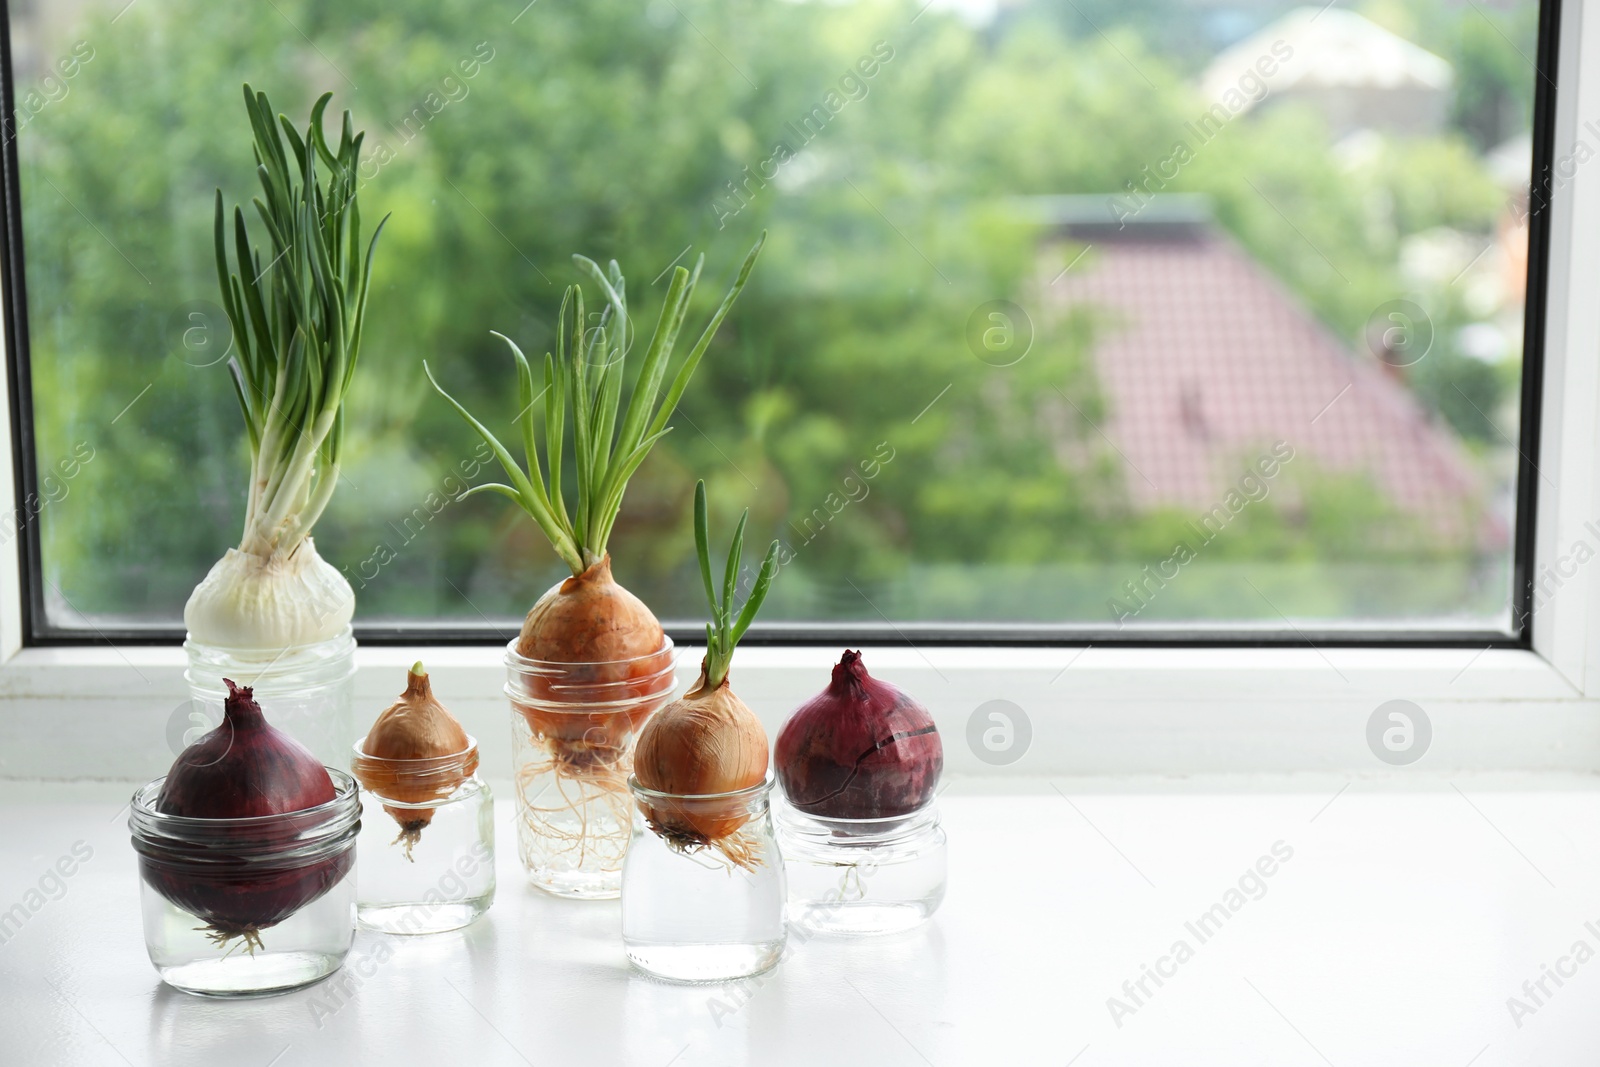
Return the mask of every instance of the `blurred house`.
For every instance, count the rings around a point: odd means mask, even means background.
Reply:
[[[1235,114],[1297,101],[1313,107],[1323,116],[1336,140],[1356,131],[1369,129],[1405,135],[1429,134],[1440,130],[1446,121],[1455,75],[1450,62],[1396,35],[1355,12],[1331,6],[1298,8],[1220,53],[1201,75],[1201,90],[1208,101],[1228,101]],[[1231,105],[1242,94],[1243,108]]]
[[[1422,530],[1448,544],[1494,550],[1505,547],[1510,531],[1486,506],[1490,488],[1452,431],[1431,420],[1394,369],[1370,354],[1353,352],[1315,319],[1288,290],[1212,222],[1204,197],[1159,197],[1132,223],[1113,220],[1102,197],[1032,197],[1022,206],[1048,226],[1041,283],[1049,321],[1076,310],[1092,316],[1092,357],[1107,411],[1098,427],[1122,457],[1128,497],[1140,508],[1171,507],[1201,513],[1220,502],[1253,462],[1282,440],[1296,455],[1273,492],[1288,491],[1279,504],[1294,505],[1293,483],[1315,474],[1365,475],[1399,511],[1419,521]]]

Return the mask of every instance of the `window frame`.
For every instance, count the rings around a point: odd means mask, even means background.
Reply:
[[[766,627],[739,656],[740,691],[772,728],[787,709],[816,690],[831,653],[846,644],[874,646],[874,669],[923,696],[944,731],[958,737],[975,707],[1002,697],[1034,708],[1035,740],[1027,770],[1052,773],[1377,769],[1358,728],[1382,699],[1418,700],[1435,718],[1440,760],[1455,768],[1600,769],[1600,566],[1564,568],[1576,543],[1599,547],[1587,524],[1600,518],[1600,314],[1600,243],[1574,237],[1600,232],[1600,166],[1555,169],[1571,160],[1586,117],[1600,126],[1600,19],[1583,20],[1582,5],[1547,0],[1542,9],[1534,129],[1535,173],[1549,196],[1531,218],[1515,561],[1516,633],[1336,631],[974,629],[897,626]],[[151,749],[146,733],[183,695],[183,655],[170,633],[52,633],[39,630],[38,544],[28,523],[16,550],[0,557],[0,775],[75,777],[84,773],[79,753],[69,767],[53,731],[27,727],[60,720],[95,735],[88,746],[115,778]],[[482,628],[409,632],[360,628],[358,700],[388,701],[394,669],[422,653],[472,716],[503,715],[501,635]],[[0,409],[0,499],[21,499],[33,486],[17,156],[9,142],[3,152],[5,254],[0,259],[0,329],[8,347]],[[9,15],[0,3],[0,92],[7,112],[12,106]],[[675,627],[686,673],[698,660],[693,630]],[[994,772],[952,742],[952,770]],[[1552,594],[1535,600],[1536,582],[1559,576]],[[1548,72],[1570,72],[1560,92]]]
[[[1547,273],[1544,253],[1549,244],[1549,211],[1530,213],[1517,474],[1517,510],[1513,532],[1511,630],[1375,626],[1359,623],[1286,627],[1206,624],[1120,627],[1110,622],[1049,624],[884,622],[759,622],[745,640],[752,645],[912,645],[953,646],[1074,645],[1172,647],[1370,647],[1531,648],[1532,581],[1539,472],[1531,458],[1539,439]],[[3,338],[6,345],[16,492],[0,498],[21,500],[38,491],[30,366],[31,357],[17,141],[7,136],[0,145],[4,205],[3,248],[0,252],[0,298],[4,303]],[[45,608],[40,524],[26,522],[18,539],[22,585],[22,631],[26,645],[37,647],[72,646],[99,639],[129,645],[160,644],[183,640],[182,623],[81,629],[52,625]],[[447,623],[425,620],[417,622],[356,623],[357,640],[370,645],[433,644],[443,646],[472,645],[494,640],[505,627],[460,620]],[[1555,103],[1552,80],[1536,74],[1533,132],[1533,174],[1543,173],[1553,162]],[[1546,0],[1541,6],[1537,69],[1558,70],[1560,0]],[[9,3],[0,0],[4,114],[14,115]],[[666,629],[677,643],[692,642],[704,631],[701,622],[668,619]]]

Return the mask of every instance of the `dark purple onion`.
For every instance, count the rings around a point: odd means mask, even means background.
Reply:
[[[323,764],[297,741],[268,724],[250,689],[225,680],[229,688],[222,724],[183,751],[170,769],[154,807],[162,814],[194,819],[245,819],[293,813],[329,803],[337,797],[335,787]],[[170,902],[210,924],[212,936],[220,942],[236,936],[258,945],[257,932],[284,920],[323,895],[343,878],[354,861],[353,849],[331,857],[300,864],[270,862],[270,852],[279,847],[268,829],[243,826],[221,831],[237,836],[240,852],[256,856],[266,850],[268,861],[254,864],[204,863],[142,859],[143,878]],[[292,842],[284,841],[280,847],[291,850]]]
[[[183,751],[169,770],[156,805],[160,813],[188,818],[229,819],[258,817],[304,810],[335,800],[336,790],[323,764],[300,743],[267,723],[250,687],[239,687],[225,678],[229,690],[222,723]]]
[[[142,856],[140,861],[142,879],[171,903],[206,923],[206,932],[219,946],[240,937],[253,949],[261,945],[259,933],[287,919],[328,892],[347,875],[354,863],[354,849],[347,849],[334,856],[292,868],[268,872],[244,870],[234,872],[201,870],[192,866],[163,864]]]
[[[847,650],[834,668],[828,688],[795,711],[780,730],[775,747],[776,773],[790,803],[802,812],[826,818],[863,819],[899,817],[917,810],[931,801],[943,767],[942,742],[927,710],[897,687],[869,676],[859,652]]]

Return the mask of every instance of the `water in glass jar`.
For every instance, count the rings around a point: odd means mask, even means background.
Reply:
[[[724,981],[761,973],[778,963],[784,948],[783,902],[785,893],[783,867],[768,831],[753,870],[742,869],[711,848],[688,854],[675,851],[646,827],[635,832],[623,877],[623,937],[629,962],[652,976],[683,982]]]

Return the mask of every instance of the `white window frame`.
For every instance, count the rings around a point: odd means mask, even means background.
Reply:
[[[1557,160],[1548,264],[1534,578],[1546,580],[1534,613],[1531,649],[1242,647],[1224,648],[875,648],[867,654],[874,673],[894,680],[928,704],[946,738],[947,766],[958,774],[1091,775],[1317,772],[1392,774],[1478,770],[1600,772],[1600,561],[1577,566],[1571,554],[1577,544],[1600,547],[1600,382],[1600,162],[1561,165],[1599,146],[1600,85],[1600,18],[1585,21],[1582,2],[1562,3],[1553,160]],[[172,757],[165,740],[167,720],[185,696],[182,649],[170,646],[23,647],[20,555],[9,545],[0,552],[0,778],[141,780],[163,770]],[[484,749],[486,770],[498,778],[509,773],[509,734],[499,647],[375,648],[358,650],[357,701],[375,713],[398,692],[399,669],[420,655]],[[773,731],[790,709],[822,687],[837,648],[752,647],[739,651],[734,673],[741,694]],[[1410,768],[1390,768],[1368,751],[1365,725],[1379,703],[1407,699],[1424,709],[1434,730],[1429,753]],[[994,699],[1010,700],[1026,712],[1034,735],[1025,756],[1005,768],[980,761],[965,742],[968,722],[979,705]],[[10,400],[0,379],[0,500],[15,500]],[[679,673],[692,675],[701,650],[684,647]]]

